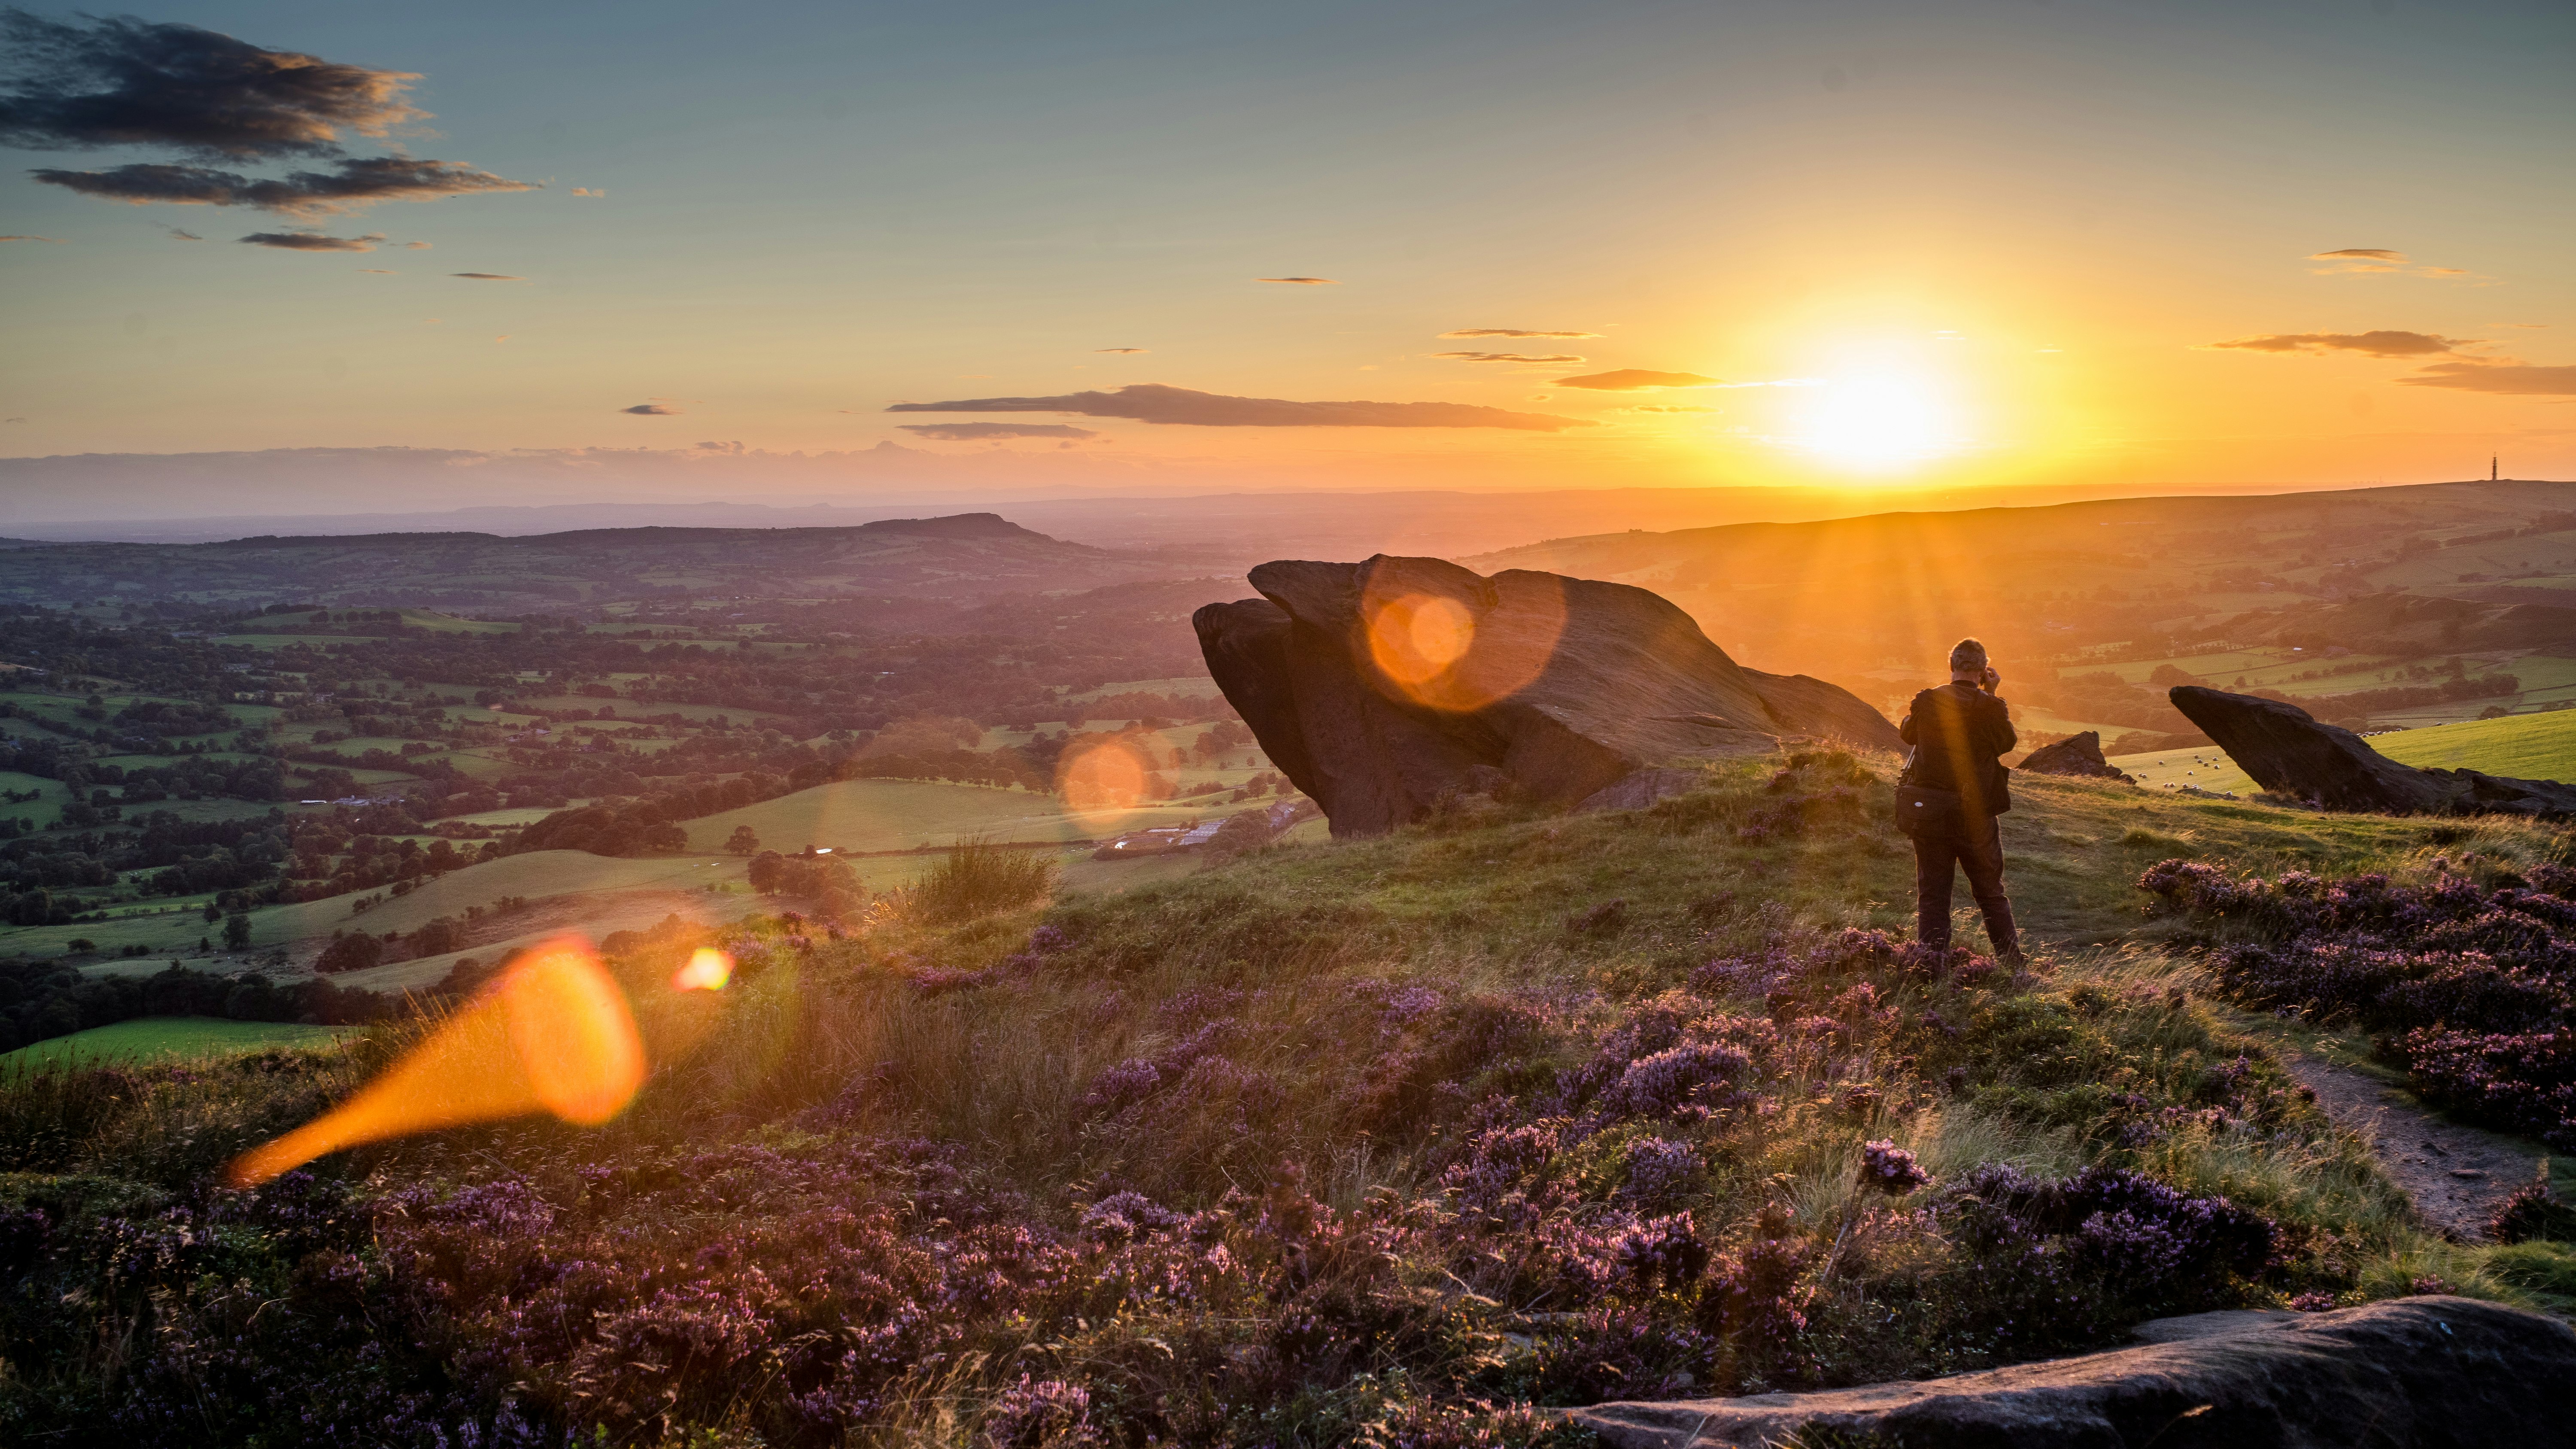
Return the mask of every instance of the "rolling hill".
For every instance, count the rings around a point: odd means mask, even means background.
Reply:
[[[931,600],[975,600],[1009,594],[1088,589],[1191,572],[1171,555],[1124,553],[1053,539],[987,513],[924,519],[892,519],[839,528],[624,528],[514,537],[473,532],[246,538],[207,544],[91,543],[23,546],[0,551],[0,601],[42,603],[104,595],[249,605],[308,601],[533,607],[697,592],[760,598],[864,595]]]

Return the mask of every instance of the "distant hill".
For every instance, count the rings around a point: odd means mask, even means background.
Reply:
[[[2141,658],[2222,637],[2394,652],[2556,648],[2576,653],[2576,484],[2504,480],[2248,497],[2164,497],[1766,524],[1558,539],[1467,559],[1480,572],[1523,567],[1640,584],[1673,598],[1729,649],[1760,668],[1855,671],[1932,668],[1953,640],[1981,636],[2005,660],[2063,659],[2089,649]]]
[[[988,512],[941,517],[879,520],[849,527],[788,529],[637,527],[513,537],[467,532],[245,538],[201,544],[112,543],[32,544],[0,551],[0,600],[43,605],[106,597],[129,603],[155,599],[255,606],[284,602],[531,608],[694,593],[761,598],[884,597],[969,602],[1006,595],[1089,589],[1187,572],[1169,556],[1126,553],[1054,539]]]

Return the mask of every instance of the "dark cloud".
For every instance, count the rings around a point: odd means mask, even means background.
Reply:
[[[2312,254],[2308,259],[2321,261],[2356,260],[2402,264],[2408,261],[2406,254],[2395,250],[2374,248],[2344,248]]]
[[[2400,384],[2519,396],[2576,396],[2576,365],[2536,365],[2507,361],[2486,362],[2460,360],[2435,363],[2416,375],[2398,379]]]
[[[164,203],[251,207],[297,217],[347,212],[382,202],[432,200],[455,195],[534,190],[533,184],[509,180],[461,163],[403,157],[345,158],[329,171],[296,171],[281,179],[255,178],[210,167],[152,163],[130,164],[96,172],[41,168],[31,171],[38,180],[83,194],[134,204]]]
[[[428,116],[402,99],[417,75],[322,61],[310,55],[270,50],[190,25],[121,18],[69,23],[47,20],[13,8],[0,13],[0,33],[10,42],[0,68],[9,85],[0,95],[0,142],[36,149],[84,149],[123,145],[163,146],[202,156],[239,158],[337,153],[343,130],[372,138]]]
[[[1568,354],[1530,355],[1511,353],[1456,351],[1431,354],[1433,358],[1458,360],[1480,363],[1518,363],[1563,364],[1580,363],[1587,360],[1581,356]]]
[[[1068,425],[1042,424],[953,423],[949,424],[899,425],[901,429],[925,439],[944,441],[972,441],[1022,438],[1090,439],[1102,436],[1096,431]]]
[[[1584,331],[1536,330],[1501,328],[1469,328],[1440,333],[1436,336],[1442,340],[1487,338],[1538,339],[1585,339],[1598,337],[1603,334]]]
[[[1456,403],[1345,401],[1310,402],[1226,396],[1157,384],[1137,384],[1111,392],[1091,391],[1051,397],[994,398],[892,405],[889,412],[1047,412],[1130,419],[1152,423],[1236,427],[1344,426],[1461,428],[1487,427],[1550,432],[1591,424],[1583,420]]]
[[[173,239],[195,242],[206,240],[203,236],[175,227],[164,227]]]
[[[661,403],[647,402],[620,409],[622,413],[640,416],[679,416],[682,410]]]
[[[1147,353],[1147,349],[1132,347],[1113,347],[1109,348],[1094,349],[1095,353],[1125,355],[1133,355]]]
[[[2476,339],[2451,339],[2429,334],[2396,330],[2376,330],[2357,334],[2322,333],[2266,335],[2209,344],[2214,348],[2279,353],[2301,353],[2352,352],[2377,357],[2412,357],[2446,353]]]
[[[1337,280],[1317,277],[1290,276],[1286,277],[1266,277],[1253,279],[1259,282],[1298,285],[1338,285]]]
[[[346,238],[308,232],[284,232],[280,233],[255,233],[238,239],[242,243],[280,249],[315,252],[369,252],[386,239],[382,233]]]
[[[1603,373],[1557,379],[1555,385],[1607,391],[1625,391],[1668,388],[1695,388],[1721,385],[1718,380],[1693,373],[1656,371],[1640,369],[1621,369]]]
[[[527,277],[508,274],[496,274],[481,272],[460,272],[449,275],[459,278],[477,280],[516,281],[526,281]]]

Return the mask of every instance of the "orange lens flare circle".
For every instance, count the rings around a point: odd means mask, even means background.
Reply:
[[[672,983],[675,989],[686,991],[721,991],[729,982],[734,966],[732,958],[723,951],[709,947],[696,950],[685,965],[675,975]]]
[[[416,1048],[330,1113],[234,1160],[226,1175],[234,1187],[250,1187],[341,1148],[452,1126],[547,1111],[569,1122],[595,1126],[616,1117],[639,1091],[647,1071],[646,1052],[624,993],[585,940],[564,936],[539,947],[484,993],[439,1024]]]
[[[1176,791],[1177,753],[1158,735],[1137,730],[1098,738],[1076,738],[1058,763],[1057,791],[1072,812],[1107,815],[1131,810],[1170,798]]]
[[[1534,574],[1496,575],[1496,600],[1481,611],[1454,597],[1372,579],[1360,600],[1364,640],[1382,692],[1400,701],[1447,712],[1468,712],[1488,707],[1526,688],[1545,671],[1557,648],[1564,625],[1564,600],[1553,580]]]

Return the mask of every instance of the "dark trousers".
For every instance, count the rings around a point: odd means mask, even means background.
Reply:
[[[2018,953],[2016,928],[2003,882],[2003,858],[1998,817],[1988,816],[1955,836],[1914,839],[1917,865],[1918,941],[1943,950],[1951,946],[1951,906],[1955,868],[1964,868],[1996,954],[2008,957]]]

